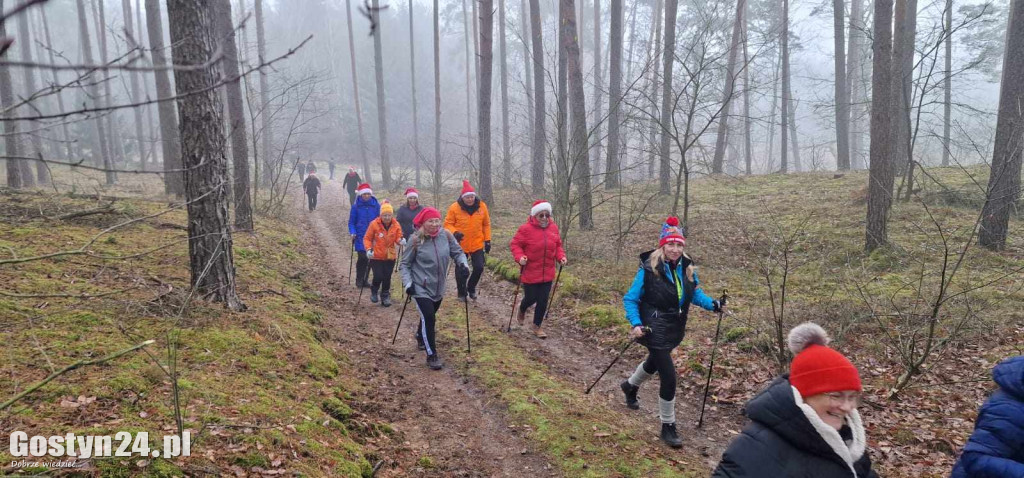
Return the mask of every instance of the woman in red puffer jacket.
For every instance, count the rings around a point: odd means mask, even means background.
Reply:
[[[524,294],[519,310],[518,321],[520,326],[524,326],[526,310],[535,303],[533,333],[540,338],[547,338],[541,326],[547,307],[552,285],[556,275],[555,264],[565,264],[567,260],[558,229],[552,217],[552,209],[549,201],[539,200],[532,205],[530,217],[525,224],[521,225],[511,242],[510,247],[514,260],[521,265],[521,278]]]

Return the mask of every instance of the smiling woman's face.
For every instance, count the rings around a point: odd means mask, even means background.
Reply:
[[[805,403],[812,408],[823,421],[837,430],[841,429],[845,419],[849,413],[856,408],[859,401],[860,392],[854,391],[843,391],[839,392],[823,393],[805,398]]]

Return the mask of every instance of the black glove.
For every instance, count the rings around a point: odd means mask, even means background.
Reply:
[[[484,248],[485,254],[489,254],[491,250],[491,241],[485,241],[484,246]]]
[[[457,264],[456,267],[458,272],[464,276],[468,277],[470,273],[470,268],[465,265],[461,264]]]
[[[721,312],[723,305],[724,307],[724,302],[720,302],[719,300],[713,300],[713,311],[716,312]]]
[[[411,296],[414,295],[414,287],[413,285],[409,285],[409,286],[405,288],[405,293],[407,296]]]
[[[453,235],[457,241],[461,243],[464,237],[464,234],[460,232],[456,231],[458,232],[453,233]]]

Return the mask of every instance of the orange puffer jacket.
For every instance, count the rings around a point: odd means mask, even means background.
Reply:
[[[370,223],[363,240],[366,250],[373,250],[374,254],[373,260],[397,260],[398,244],[402,237],[402,232],[401,227],[396,220],[392,219],[388,227],[384,226],[382,219],[378,217]]]
[[[491,240],[491,223],[489,214],[486,204],[478,199],[474,206],[480,205],[471,215],[461,206],[461,199],[450,206],[444,221],[444,227],[454,234],[459,231],[463,236],[460,244],[465,254],[471,254],[484,248],[484,243]]]

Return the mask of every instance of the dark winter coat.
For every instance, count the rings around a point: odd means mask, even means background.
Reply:
[[[345,178],[343,181],[343,185],[347,190],[348,192],[353,193],[357,190],[358,186],[362,181],[358,173],[353,172],[346,174]]]
[[[1024,356],[1019,356],[1002,361],[993,370],[993,377],[999,388],[985,403],[980,409],[973,433],[970,437],[959,460],[952,473],[952,478],[984,478],[1007,477],[1020,478],[1024,477]]]
[[[415,230],[413,222],[416,215],[423,210],[424,206],[420,203],[418,203],[416,209],[410,209],[407,203],[398,208],[396,215],[396,219],[401,226],[403,236],[406,240]]]
[[[363,200],[360,196],[351,207],[348,225],[350,235],[356,235],[360,240],[355,240],[355,249],[360,252],[365,252],[365,248],[362,240],[371,222],[380,215],[380,205],[376,197],[372,196],[367,200]]]
[[[521,274],[521,280],[523,284],[535,284],[554,281],[556,273],[555,264],[566,257],[560,237],[559,230],[553,219],[549,219],[549,225],[544,229],[535,216],[530,216],[527,222],[520,226],[510,243],[513,260],[518,263],[520,258],[526,256],[528,261]]]
[[[716,302],[705,294],[699,287],[699,280],[692,266],[691,260],[685,255],[680,258],[675,274],[681,281],[682,296],[680,300],[674,277],[668,263],[662,263],[660,274],[655,274],[649,260],[652,250],[640,255],[641,266],[636,275],[629,290],[623,298],[626,316],[632,326],[644,326],[652,328],[651,332],[636,341],[652,349],[674,349],[683,339],[690,304],[693,303],[707,310],[717,310]]]
[[[321,188],[321,182],[317,177],[313,176],[307,176],[303,183],[303,189],[305,194],[313,196],[317,196]]]
[[[730,443],[712,477],[723,478],[878,478],[871,470],[871,462],[867,452],[863,426],[859,415],[855,409],[847,418],[847,425],[839,432],[818,418],[817,413],[806,404],[789,382],[788,374],[780,377],[746,404],[745,413],[752,422]]]

